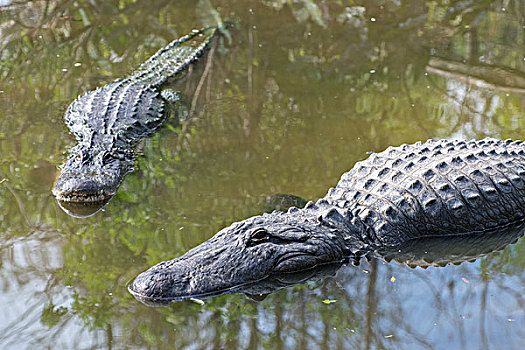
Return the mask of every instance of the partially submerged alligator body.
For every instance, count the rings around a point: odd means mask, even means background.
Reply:
[[[525,234],[525,222],[519,222],[514,225],[509,225],[493,231],[488,235],[472,234],[426,238],[411,240],[396,246],[387,246],[373,253],[375,257],[388,261],[394,261],[413,267],[419,266],[425,268],[431,265],[444,266],[448,264],[459,264],[465,261],[473,261],[488,254],[502,249],[508,245],[516,242]],[[342,260],[332,263],[320,264],[313,267],[291,272],[272,272],[262,279],[245,283],[226,289],[218,289],[199,297],[203,298],[212,297],[224,294],[243,294],[252,300],[259,301],[264,300],[268,295],[284,288],[319,280],[334,276],[340,268],[346,265],[348,261]],[[148,306],[161,307],[167,306],[173,302],[196,297],[185,295],[176,297],[158,298],[145,297],[132,291],[139,300]]]
[[[500,249],[510,242],[501,238],[501,233],[510,230],[513,234],[503,234],[513,242],[522,235],[525,221],[525,141],[502,141],[488,138],[480,141],[457,141],[441,140],[389,148],[356,164],[353,169],[343,175],[336,187],[329,190],[326,196],[315,203],[309,202],[302,210],[292,206],[287,212],[275,212],[249,218],[225,228],[210,239],[176,259],[159,263],[141,274],[129,285],[130,292],[145,303],[163,303],[195,297],[199,298],[232,292],[279,274],[303,271],[327,264],[349,261],[358,262],[362,256],[379,256],[388,261],[393,259],[413,265],[434,266],[474,259],[490,251],[482,246],[485,241],[493,242],[491,249]],[[458,240],[471,244],[473,250],[464,254],[450,250],[451,256],[441,257],[438,248],[447,243],[454,245]]]
[[[170,89],[162,90],[167,81],[178,74],[201,55],[217,31],[217,27],[211,27],[196,31],[172,42],[160,50],[124,79],[118,79],[113,82],[79,97],[71,103],[65,114],[65,120],[68,127],[75,136],[78,144],[70,150],[69,155],[53,188],[53,193],[63,208],[68,212],[80,212],[79,216],[87,216],[101,207],[114,196],[125,175],[133,169],[135,159],[132,146],[140,139],[149,135],[161,125],[166,116],[168,103],[178,100],[178,95]],[[83,206],[87,212],[82,213]]]

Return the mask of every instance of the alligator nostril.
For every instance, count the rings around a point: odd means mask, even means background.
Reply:
[[[351,251],[348,247],[344,247],[342,250],[343,256],[345,257],[349,257],[351,255]]]
[[[98,183],[90,179],[80,179],[73,177],[62,181],[58,180],[56,184],[57,192],[64,193],[64,194],[68,193],[76,195],[92,195],[99,194],[101,189]]]
[[[100,190],[100,186],[94,181],[90,180],[82,180],[82,181],[75,182],[77,181],[72,181],[72,190],[80,194],[98,194]]]

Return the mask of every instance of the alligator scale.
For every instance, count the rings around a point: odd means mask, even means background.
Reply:
[[[174,77],[201,55],[217,31],[216,26],[194,32],[172,42],[160,50],[124,79],[118,79],[113,82],[81,96],[72,102],[65,114],[65,120],[68,127],[75,136],[78,144],[70,150],[68,159],[63,166],[53,189],[53,193],[62,207],[68,212],[77,216],[86,216],[92,214],[113,197],[125,175],[133,169],[135,159],[132,147],[142,138],[149,135],[160,126],[165,119],[168,109],[167,104],[178,100],[178,95],[173,91],[168,89],[162,90],[170,78]]]
[[[141,274],[129,285],[129,291],[144,303],[165,302],[193,297],[204,297],[231,292],[258,281],[267,281],[269,277],[309,270],[327,264],[349,261],[358,262],[362,256],[379,256],[387,260],[396,259],[409,264],[414,263],[424,266],[440,265],[468,260],[501,248],[522,236],[525,223],[525,141],[502,141],[488,138],[480,141],[458,141],[440,140],[389,148],[358,163],[348,172],[343,175],[336,187],[329,190],[327,195],[315,203],[310,202],[302,209],[292,207],[286,212],[275,212],[249,218],[225,228],[210,239],[176,259],[159,263]],[[465,254],[453,252],[458,239],[470,251]],[[449,253],[447,259],[440,259],[438,249]],[[482,245],[490,241],[491,250]]]

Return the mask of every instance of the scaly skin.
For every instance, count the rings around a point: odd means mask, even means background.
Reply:
[[[117,80],[93,91],[89,91],[72,102],[65,115],[65,120],[68,127],[75,136],[78,144],[70,150],[69,155],[53,188],[53,193],[63,207],[77,204],[92,203],[103,205],[113,197],[126,174],[133,170],[134,158],[133,145],[142,138],[149,135],[160,126],[166,117],[167,101],[161,91],[168,79],[178,74],[201,55],[217,31],[217,27],[210,27],[190,34],[174,41],[159,51],[126,78]],[[178,96],[172,96],[170,100],[176,100]]]
[[[320,265],[350,260],[358,262],[361,256],[383,256],[388,260],[396,257],[397,248],[407,249],[398,255],[398,260],[408,262],[412,249],[418,252],[414,260],[424,261],[426,266],[467,260],[487,253],[480,242],[492,240],[497,233],[523,226],[525,219],[525,143],[521,141],[504,141],[485,139],[480,141],[431,141],[390,148],[356,164],[325,197],[300,209],[292,207],[286,213],[278,212],[253,217],[226,227],[209,240],[176,259],[159,263],[138,276],[129,286],[129,291],[142,301],[161,301],[178,300],[191,297],[204,297],[236,290],[241,286],[263,280],[274,274],[295,272],[310,269]],[[433,251],[425,252],[425,245],[434,250],[459,238],[480,246],[479,253],[474,249],[463,257],[458,256],[441,259]],[[524,233],[518,229],[518,234],[507,234],[513,241]],[[505,244],[496,239],[494,246],[498,249]]]

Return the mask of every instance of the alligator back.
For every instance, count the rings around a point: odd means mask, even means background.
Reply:
[[[79,142],[88,149],[98,150],[93,144],[111,151],[116,148],[129,147],[142,137],[146,136],[159,127],[164,119],[164,113],[165,103],[158,92],[150,86],[133,82],[128,79],[116,81],[78,97],[69,107],[65,116],[66,123]]]
[[[325,198],[340,207],[350,210],[353,225],[360,234],[358,240],[377,247],[398,245],[417,238],[482,233],[499,230],[506,225],[512,225],[525,220],[525,141],[501,141],[487,138],[479,141],[453,141],[445,140],[390,147],[381,153],[373,154],[367,159],[357,163],[353,169],[344,174],[337,185]]]
[[[195,30],[190,34],[173,41],[150,58],[125,79],[118,79],[113,82],[79,97],[70,105],[65,116],[66,123],[79,142],[89,147],[94,144],[110,150],[116,147],[128,147],[149,134],[162,124],[164,118],[165,102],[156,88],[170,78],[183,70],[201,55],[217,31],[217,27],[210,27],[202,30]]]

